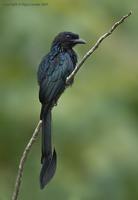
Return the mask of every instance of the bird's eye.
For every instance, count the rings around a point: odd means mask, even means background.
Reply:
[[[69,40],[70,36],[71,35],[66,35],[66,39],[67,37]]]

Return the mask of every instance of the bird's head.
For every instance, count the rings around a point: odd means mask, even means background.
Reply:
[[[52,46],[56,45],[60,45],[63,49],[69,49],[73,47],[78,44],[85,44],[86,42],[86,41],[80,38],[79,39],[79,35],[71,32],[62,32],[58,34],[55,38],[52,44]]]

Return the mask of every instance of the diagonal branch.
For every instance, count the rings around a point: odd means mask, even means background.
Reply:
[[[19,167],[17,174],[16,183],[15,181],[15,186],[12,197],[12,200],[17,200],[19,195],[20,187],[22,179],[24,167],[27,157],[30,151],[33,144],[37,138],[41,127],[42,121],[39,121],[39,122],[30,140],[25,148],[24,152],[23,153],[20,160]],[[90,57],[99,46],[103,40],[110,36],[116,28],[126,20],[132,13],[133,12],[129,12],[128,14],[124,16],[112,26],[110,30],[99,38],[93,47],[85,54],[83,58],[78,64],[75,68],[73,72],[67,77],[66,81],[67,85],[73,77],[74,78],[76,74],[80,68],[84,63],[88,57]]]
[[[66,80],[66,84],[68,84],[72,78],[74,78],[76,74],[80,68],[84,63],[88,57],[90,57],[99,46],[102,42],[105,39],[111,35],[114,30],[128,18],[132,13],[131,11],[126,15],[124,16],[112,26],[110,30],[99,38],[93,47],[85,54],[83,58],[77,65],[72,73],[68,76]]]
[[[39,132],[41,127],[42,121],[40,120],[36,128],[35,129],[33,134],[30,140],[25,148],[25,149],[21,157],[18,170],[17,176],[16,180],[15,187],[12,197],[12,200],[17,200],[19,193],[21,183],[23,174],[24,166],[25,162],[30,151],[33,144],[38,136]]]

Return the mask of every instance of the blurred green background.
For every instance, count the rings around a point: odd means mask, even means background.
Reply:
[[[84,55],[87,50],[93,45],[100,35],[106,32],[114,22],[132,9],[134,14],[112,34],[113,35],[105,41],[90,59],[86,61],[76,77],[74,85],[66,91],[60,99],[57,106],[53,111],[53,142],[58,154],[58,166],[56,174],[48,186],[42,192],[39,188],[40,159],[41,155],[40,136],[34,145],[26,163],[19,198],[21,200],[51,200],[55,199],[60,200],[138,200],[138,38],[138,17],[137,0],[130,1],[128,0],[103,0],[99,1],[95,0],[76,0],[24,1],[24,3],[36,3],[45,2],[49,6],[0,6],[0,121],[0,200],[6,200],[10,199],[13,189],[19,161],[21,155],[39,119],[40,105],[38,99],[38,87],[36,79],[36,72],[41,59],[49,50],[52,40],[57,33],[63,31],[70,31],[79,33],[81,37],[87,40],[87,44],[75,48],[80,58]],[[17,3],[22,2],[17,0]]]

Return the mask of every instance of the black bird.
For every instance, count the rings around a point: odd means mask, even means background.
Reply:
[[[42,105],[41,110],[40,118],[42,121],[42,153],[41,162],[42,166],[40,174],[40,188],[43,189],[46,184],[52,179],[56,170],[57,161],[57,157],[55,148],[52,153],[51,130],[51,111],[54,105],[56,105],[58,100],[60,96],[64,91],[67,86],[72,84],[73,80],[67,85],[66,83],[66,79],[74,69],[76,65],[77,61],[77,56],[72,48],[77,44],[82,44],[86,42],[78,37],[80,36],[71,32],[60,32],[55,38],[52,44],[50,51],[42,60],[39,66],[38,73],[37,72],[39,87],[40,85],[39,95],[39,99]]]

